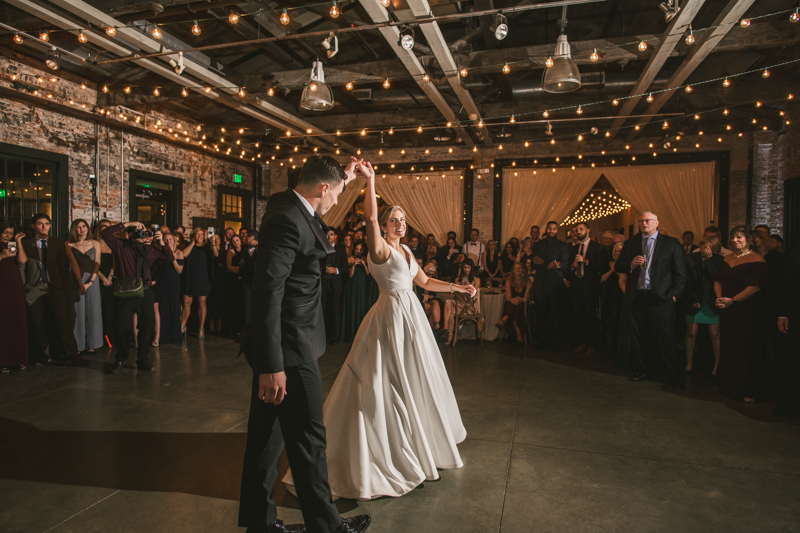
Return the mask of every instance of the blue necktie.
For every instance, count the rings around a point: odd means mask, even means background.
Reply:
[[[49,283],[47,272],[47,240],[45,239],[40,240],[41,246],[41,281],[44,283]]]

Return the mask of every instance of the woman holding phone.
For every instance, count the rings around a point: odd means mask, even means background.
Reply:
[[[0,371],[4,374],[10,372],[10,367],[18,367],[24,370],[28,363],[28,343],[27,320],[26,295],[18,265],[23,264],[28,260],[20,241],[24,237],[24,233],[16,233],[14,224],[9,222],[1,222],[0,227],[0,292],[4,304],[0,306],[0,336],[2,340],[0,344]]]

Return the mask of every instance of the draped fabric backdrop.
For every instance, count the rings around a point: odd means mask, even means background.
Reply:
[[[407,223],[423,234],[433,234],[439,244],[445,244],[448,231],[456,231],[457,239],[461,243],[463,221],[464,201],[464,183],[461,171],[446,171],[438,173],[418,173],[401,175],[389,174],[376,176],[376,191],[388,205],[397,205],[405,208]]]
[[[598,169],[592,168],[575,170],[559,168],[554,172],[550,169],[504,169],[503,188],[502,238],[504,243],[514,236],[521,239],[529,235],[531,225],[539,225],[544,234],[544,224],[553,219],[560,224],[568,214],[572,213],[597,181],[601,174]]]
[[[652,211],[658,215],[661,228],[671,236],[680,238],[684,230],[690,230],[700,236],[713,217],[714,185],[716,162],[708,162],[662,165],[648,165],[625,167],[581,168],[575,170],[559,168],[555,173],[548,169],[504,169],[503,184],[503,241],[515,237],[522,238],[528,235],[532,225],[544,226],[549,219],[561,223],[567,215],[573,212],[601,176],[605,176],[623,199],[627,200],[637,212]]]
[[[338,203],[322,217],[323,221],[330,227],[337,228],[341,225],[366,183],[366,179],[360,175],[347,186],[343,194],[339,195]]]

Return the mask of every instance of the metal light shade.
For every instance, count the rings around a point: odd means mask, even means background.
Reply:
[[[310,82],[305,87],[303,91],[300,103],[300,107],[307,110],[318,111],[325,111],[334,108],[334,97],[330,88],[325,82],[323,64],[319,61],[315,61],[312,66]]]
[[[494,32],[497,40],[503,40],[507,35],[509,30],[506,17],[500,13],[498,13],[495,18],[495,23],[493,27]]]
[[[542,89],[547,92],[554,93],[562,93],[574,91],[581,87],[580,73],[577,64],[572,60],[570,48],[566,35],[561,34],[558,38],[555,54],[553,58],[553,66],[545,69],[542,85]]]
[[[57,49],[53,48],[47,52],[46,56],[45,63],[47,67],[53,70],[59,70],[60,66],[60,55]]]

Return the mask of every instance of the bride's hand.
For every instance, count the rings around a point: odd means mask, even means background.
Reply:
[[[375,173],[371,163],[362,159],[362,160],[358,162],[358,169],[367,179],[369,181],[373,180],[375,176]]]
[[[465,285],[467,286],[463,286],[461,292],[463,292],[467,294],[472,298],[477,294],[477,290],[474,286],[470,285]]]

